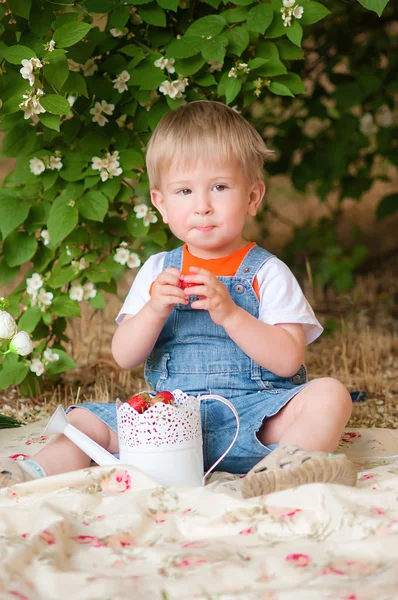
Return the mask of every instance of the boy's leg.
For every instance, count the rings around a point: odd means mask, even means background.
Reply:
[[[352,411],[352,402],[350,394],[340,381],[332,378],[320,378],[313,381],[289,401],[287,405],[275,416],[265,420],[258,434],[259,440],[265,445],[276,443],[280,445],[295,445],[310,451],[314,450],[332,452],[336,449],[345,426],[349,419]]]
[[[287,405],[275,416],[265,421],[258,434],[260,441],[265,445],[277,443],[280,447],[263,459],[251,470],[243,481],[242,491],[243,497],[250,497],[313,482],[326,482],[355,485],[357,477],[356,468],[344,455],[328,454],[334,451],[352,411],[352,401],[349,393],[340,382],[331,378],[322,378],[314,381],[291,399]]]
[[[44,470],[46,475],[53,475],[89,467],[92,459],[63,434],[58,434],[44,448],[30,458],[31,460]],[[88,410],[80,408],[75,408],[67,415],[69,422],[111,453],[118,453],[118,435],[95,415]],[[0,488],[31,479],[18,461],[12,461],[12,459],[5,459],[1,461],[2,471],[0,475]]]

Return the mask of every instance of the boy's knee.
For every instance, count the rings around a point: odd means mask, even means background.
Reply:
[[[350,394],[346,387],[338,380],[331,377],[327,377],[322,379],[324,386],[325,393],[327,390],[327,395],[330,400],[338,405],[340,411],[347,414],[347,418],[351,415],[352,409],[352,399]]]

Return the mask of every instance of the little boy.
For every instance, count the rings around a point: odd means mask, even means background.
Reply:
[[[131,369],[145,361],[145,378],[155,391],[181,389],[193,395],[211,393],[222,395],[233,403],[240,416],[241,427],[237,442],[217,469],[246,475],[242,483],[243,496],[249,497],[312,482],[327,481],[355,486],[357,469],[344,455],[332,455],[351,413],[352,404],[350,394],[340,382],[331,378],[322,378],[307,382],[303,364],[305,346],[321,335],[322,329],[289,268],[273,255],[242,237],[246,216],[255,216],[264,194],[263,164],[269,153],[260,135],[238,112],[218,102],[198,101],[189,103],[163,117],[152,136],[147,149],[147,165],[152,201],[172,233],[185,244],[170,252],[162,252],[151,257],[140,270],[117,318],[119,325],[112,342],[113,357],[122,368]],[[40,475],[60,473],[89,466],[90,458],[61,434],[30,460],[16,465],[9,459],[0,464],[0,487]],[[118,453],[115,404],[89,403],[68,409],[70,422],[111,452]],[[235,433],[233,416],[226,407],[212,400],[202,403],[203,445],[205,468],[214,463],[229,445]]]

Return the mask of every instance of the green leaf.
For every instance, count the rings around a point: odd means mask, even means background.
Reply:
[[[16,65],[20,65],[23,60],[29,60],[34,57],[36,57],[36,53],[28,47],[21,45],[14,45],[6,48],[2,48],[0,53],[6,60],[12,64]]]
[[[143,167],[145,163],[144,158],[142,154],[136,150],[132,149],[126,150],[120,150],[120,165],[123,171],[128,170],[135,168]]]
[[[237,78],[231,77],[227,83],[226,86],[225,94],[226,98],[226,104],[228,105],[234,100],[241,90],[242,82],[240,78]]]
[[[77,301],[70,299],[68,296],[64,295],[63,296],[55,297],[52,303],[51,308],[53,314],[57,316],[64,317],[80,316],[81,314],[79,303]]]
[[[255,32],[259,33],[264,34],[266,30],[271,24],[274,17],[274,13],[271,4],[261,3],[251,9],[248,14],[246,22],[249,30]]]
[[[108,200],[100,191],[92,190],[83,195],[78,201],[77,204],[79,212],[84,218],[94,221],[104,222],[103,221],[108,211]]]
[[[78,211],[73,201],[72,201],[64,194],[57,198],[51,206],[48,224],[48,230],[50,234],[51,243],[55,247],[74,229],[78,221]]]
[[[17,267],[13,268],[9,267],[4,259],[0,260],[0,285],[4,285],[8,283],[14,279],[18,274],[20,269]]]
[[[299,60],[304,58],[302,49],[291,42],[285,38],[276,41],[277,46],[279,50],[280,57],[285,60]]]
[[[41,113],[39,116],[40,121],[48,128],[56,131],[60,132],[60,117],[61,116],[47,113]]]
[[[376,214],[376,219],[381,220],[389,216],[398,212],[398,193],[394,193],[387,196],[383,197],[377,207]]]
[[[23,264],[29,261],[35,254],[37,247],[37,241],[35,237],[22,232],[13,231],[8,236],[3,245],[3,250],[5,258],[9,267],[15,267]]]
[[[24,126],[18,126],[12,129],[4,136],[2,146],[2,155],[9,157],[20,157],[31,152],[36,142],[35,135],[32,138],[31,132]]]
[[[33,331],[41,319],[42,313],[39,307],[29,307],[22,315],[18,322],[18,329],[26,331],[29,333],[33,332]]]
[[[75,361],[64,351],[56,347],[51,348],[55,354],[58,354],[59,358],[57,361],[50,362],[46,367],[46,371],[49,375],[53,375],[61,373],[77,367]]]
[[[259,68],[265,64],[269,62],[269,59],[259,57],[248,61],[248,67],[252,70]]]
[[[8,0],[8,5],[14,16],[22,17],[29,20],[29,16],[31,9],[31,4],[32,4],[31,0]]]
[[[64,267],[58,263],[54,268],[49,279],[46,282],[46,286],[49,286],[55,289],[61,287],[65,284],[70,282],[76,278],[76,274],[75,270],[72,266]]]
[[[63,97],[59,95],[53,95],[45,95],[41,98],[40,102],[44,109],[49,112],[53,114],[62,115],[68,115],[70,112],[70,106],[68,101]]]
[[[133,238],[137,239],[141,237],[146,236],[149,230],[149,226],[144,225],[143,219],[137,219],[135,213],[130,212],[128,216],[126,221],[128,229]]]
[[[95,297],[94,298],[90,298],[89,301],[90,305],[94,307],[96,309],[104,309],[106,305],[104,296],[101,292],[97,291],[97,293]]]
[[[314,1],[310,1],[303,4],[304,11],[300,21],[303,25],[313,24],[321,20],[327,16],[331,14],[331,13],[326,7],[319,3]]]
[[[274,78],[273,82],[280,84],[282,84],[288,88],[293,94],[301,94],[305,93],[305,87],[300,77],[295,73],[287,73],[289,74],[279,76]]]
[[[54,13],[50,9],[47,4],[44,11],[44,7],[41,2],[40,5],[36,4],[30,14],[29,21],[29,25],[31,30],[40,38],[44,36],[47,32],[51,26],[54,19]]]
[[[148,64],[146,65],[142,65],[136,68],[130,72],[130,76],[129,85],[139,85],[141,90],[151,90],[158,87],[167,79],[167,75],[160,69],[152,65]]]
[[[292,25],[285,28],[286,30],[286,35],[291,42],[296,45],[300,47],[301,47],[301,43],[303,32],[302,27],[297,19],[295,19]]]
[[[58,48],[64,48],[72,46],[78,42],[92,29],[92,25],[82,22],[74,22],[63,25],[57,29],[54,33],[53,38]]]
[[[163,9],[167,10],[171,10],[175,12],[178,10],[179,0],[157,0],[157,2]]]
[[[225,45],[226,45],[215,39],[209,40],[203,40],[201,51],[202,55],[205,60],[215,60],[219,62],[223,62],[226,52]]]
[[[206,61],[199,55],[185,59],[177,59],[175,62],[175,66],[176,72],[180,75],[184,76],[188,76],[198,72],[202,68]]]
[[[377,13],[379,17],[381,16],[384,9],[388,2],[388,0],[358,0],[362,6],[369,10],[375,11]]]
[[[195,83],[204,87],[212,86],[213,85],[217,86],[217,81],[212,73],[208,73],[203,76],[198,78],[197,78]]]
[[[2,235],[4,241],[9,233],[20,226],[28,216],[30,207],[28,202],[21,200],[18,194],[10,190],[0,190],[0,228]]]
[[[139,9],[139,14],[143,21],[151,25],[162,27],[166,27],[166,15],[164,11],[161,7],[156,5],[154,3],[149,7],[143,7]]]
[[[176,58],[188,58],[197,55],[201,50],[201,46],[203,41],[201,37],[197,36],[185,36],[180,39],[174,40],[167,46],[166,51],[166,56],[170,56]]]
[[[197,36],[201,37],[214,36],[218,35],[225,27],[227,23],[224,18],[220,15],[211,15],[197,19],[191,24],[185,32],[185,36]]]
[[[13,385],[17,385],[23,381],[29,371],[29,367],[22,362],[20,362],[15,354],[10,354],[5,357],[4,361],[0,367],[0,390],[4,390],[7,389]]]
[[[247,48],[250,42],[250,36],[248,30],[243,26],[238,26],[226,31],[225,34],[228,40],[228,49],[229,53],[241,56],[242,52]]]
[[[64,84],[68,78],[69,72],[67,60],[65,55],[57,57],[53,60],[47,65],[44,66],[43,69],[44,76],[47,82],[58,90],[61,90]]]
[[[130,13],[130,9],[126,5],[122,7],[118,7],[111,11],[108,21],[107,26],[109,30],[113,28],[119,29],[122,32],[128,20]]]
[[[272,81],[269,87],[269,90],[273,93],[277,95],[294,97],[294,95],[290,90],[289,88],[282,84],[274,81]]]
[[[245,7],[239,7],[227,10],[221,13],[221,15],[226,21],[229,24],[245,21],[247,17],[249,10]]]

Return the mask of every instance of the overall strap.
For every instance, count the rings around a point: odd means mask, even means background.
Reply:
[[[241,264],[237,272],[236,271],[236,276],[242,277],[248,280],[252,284],[260,268],[271,258],[275,256],[266,250],[256,245],[249,250]]]
[[[182,267],[183,247],[181,246],[171,251],[166,253],[164,260],[163,269],[170,267],[174,267],[181,271]]]

